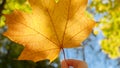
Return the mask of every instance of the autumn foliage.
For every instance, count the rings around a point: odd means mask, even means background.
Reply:
[[[23,45],[25,47],[18,59],[21,60],[32,60],[36,62],[36,61],[48,59],[49,59],[51,63],[55,58],[57,58],[60,52],[63,48],[69,48],[78,47],[82,41],[84,41],[89,35],[92,30],[93,26],[94,28],[95,23],[94,21],[85,16],[84,11],[85,11],[88,0],[58,0],[60,1],[56,3],[54,0],[32,0],[27,1],[29,2],[32,9],[32,11],[31,13],[27,13],[22,11],[16,10],[12,13],[7,15],[5,15],[6,19],[6,25],[8,26],[8,30],[3,34],[13,41]]]

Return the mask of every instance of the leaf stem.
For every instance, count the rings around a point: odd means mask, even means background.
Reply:
[[[64,48],[61,48],[62,50],[65,62],[67,65],[68,66],[69,66],[66,60],[67,60],[65,55],[65,51]]]
[[[64,49],[62,48],[64,59],[65,60],[66,60],[65,53]]]

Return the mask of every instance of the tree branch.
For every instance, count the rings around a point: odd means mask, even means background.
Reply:
[[[4,6],[6,2],[6,0],[2,0],[2,4],[0,4],[0,17],[2,15],[2,11],[4,8]]]

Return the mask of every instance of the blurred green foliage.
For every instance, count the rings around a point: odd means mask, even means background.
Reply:
[[[52,63],[50,65],[48,60],[40,61],[36,63],[31,61],[22,61],[16,60],[20,54],[24,47],[11,41],[7,38],[2,35],[3,32],[6,31],[7,27],[5,25],[5,16],[4,18],[3,14],[10,14],[12,11],[17,10],[28,12],[31,12],[31,9],[27,1],[25,0],[0,0],[0,68],[60,68],[60,63],[59,59],[57,59]]]
[[[94,0],[91,5],[91,7],[94,7],[99,14],[104,14],[104,16],[100,19],[99,24],[99,26],[102,30],[105,37],[102,41],[101,44],[103,51],[107,54],[112,58],[116,58],[120,57],[120,3],[119,5],[120,1],[120,0]]]
[[[16,10],[21,10],[27,12],[31,11],[30,10],[30,7],[27,1],[25,0],[6,0],[6,4],[4,6],[4,10],[2,12],[3,14],[7,14],[11,12],[13,12],[11,11],[18,9]]]
[[[5,24],[5,17],[4,16],[0,16],[0,27],[4,26]]]

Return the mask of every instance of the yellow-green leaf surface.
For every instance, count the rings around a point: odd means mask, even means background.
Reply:
[[[86,8],[87,2],[87,0],[59,0],[58,4],[57,2],[56,4],[55,0],[29,0],[32,10],[32,13],[27,13],[20,11],[17,10],[12,13],[13,14],[6,15],[6,25],[8,26],[8,30],[3,34],[11,39],[11,40],[23,45],[25,47],[23,51],[19,57],[19,60],[32,60],[36,62],[37,61],[41,60],[48,59],[51,61],[58,57],[59,53],[62,48],[67,48],[78,47],[82,41],[86,39],[92,30],[93,27],[95,23],[94,21],[84,16],[84,12]]]

